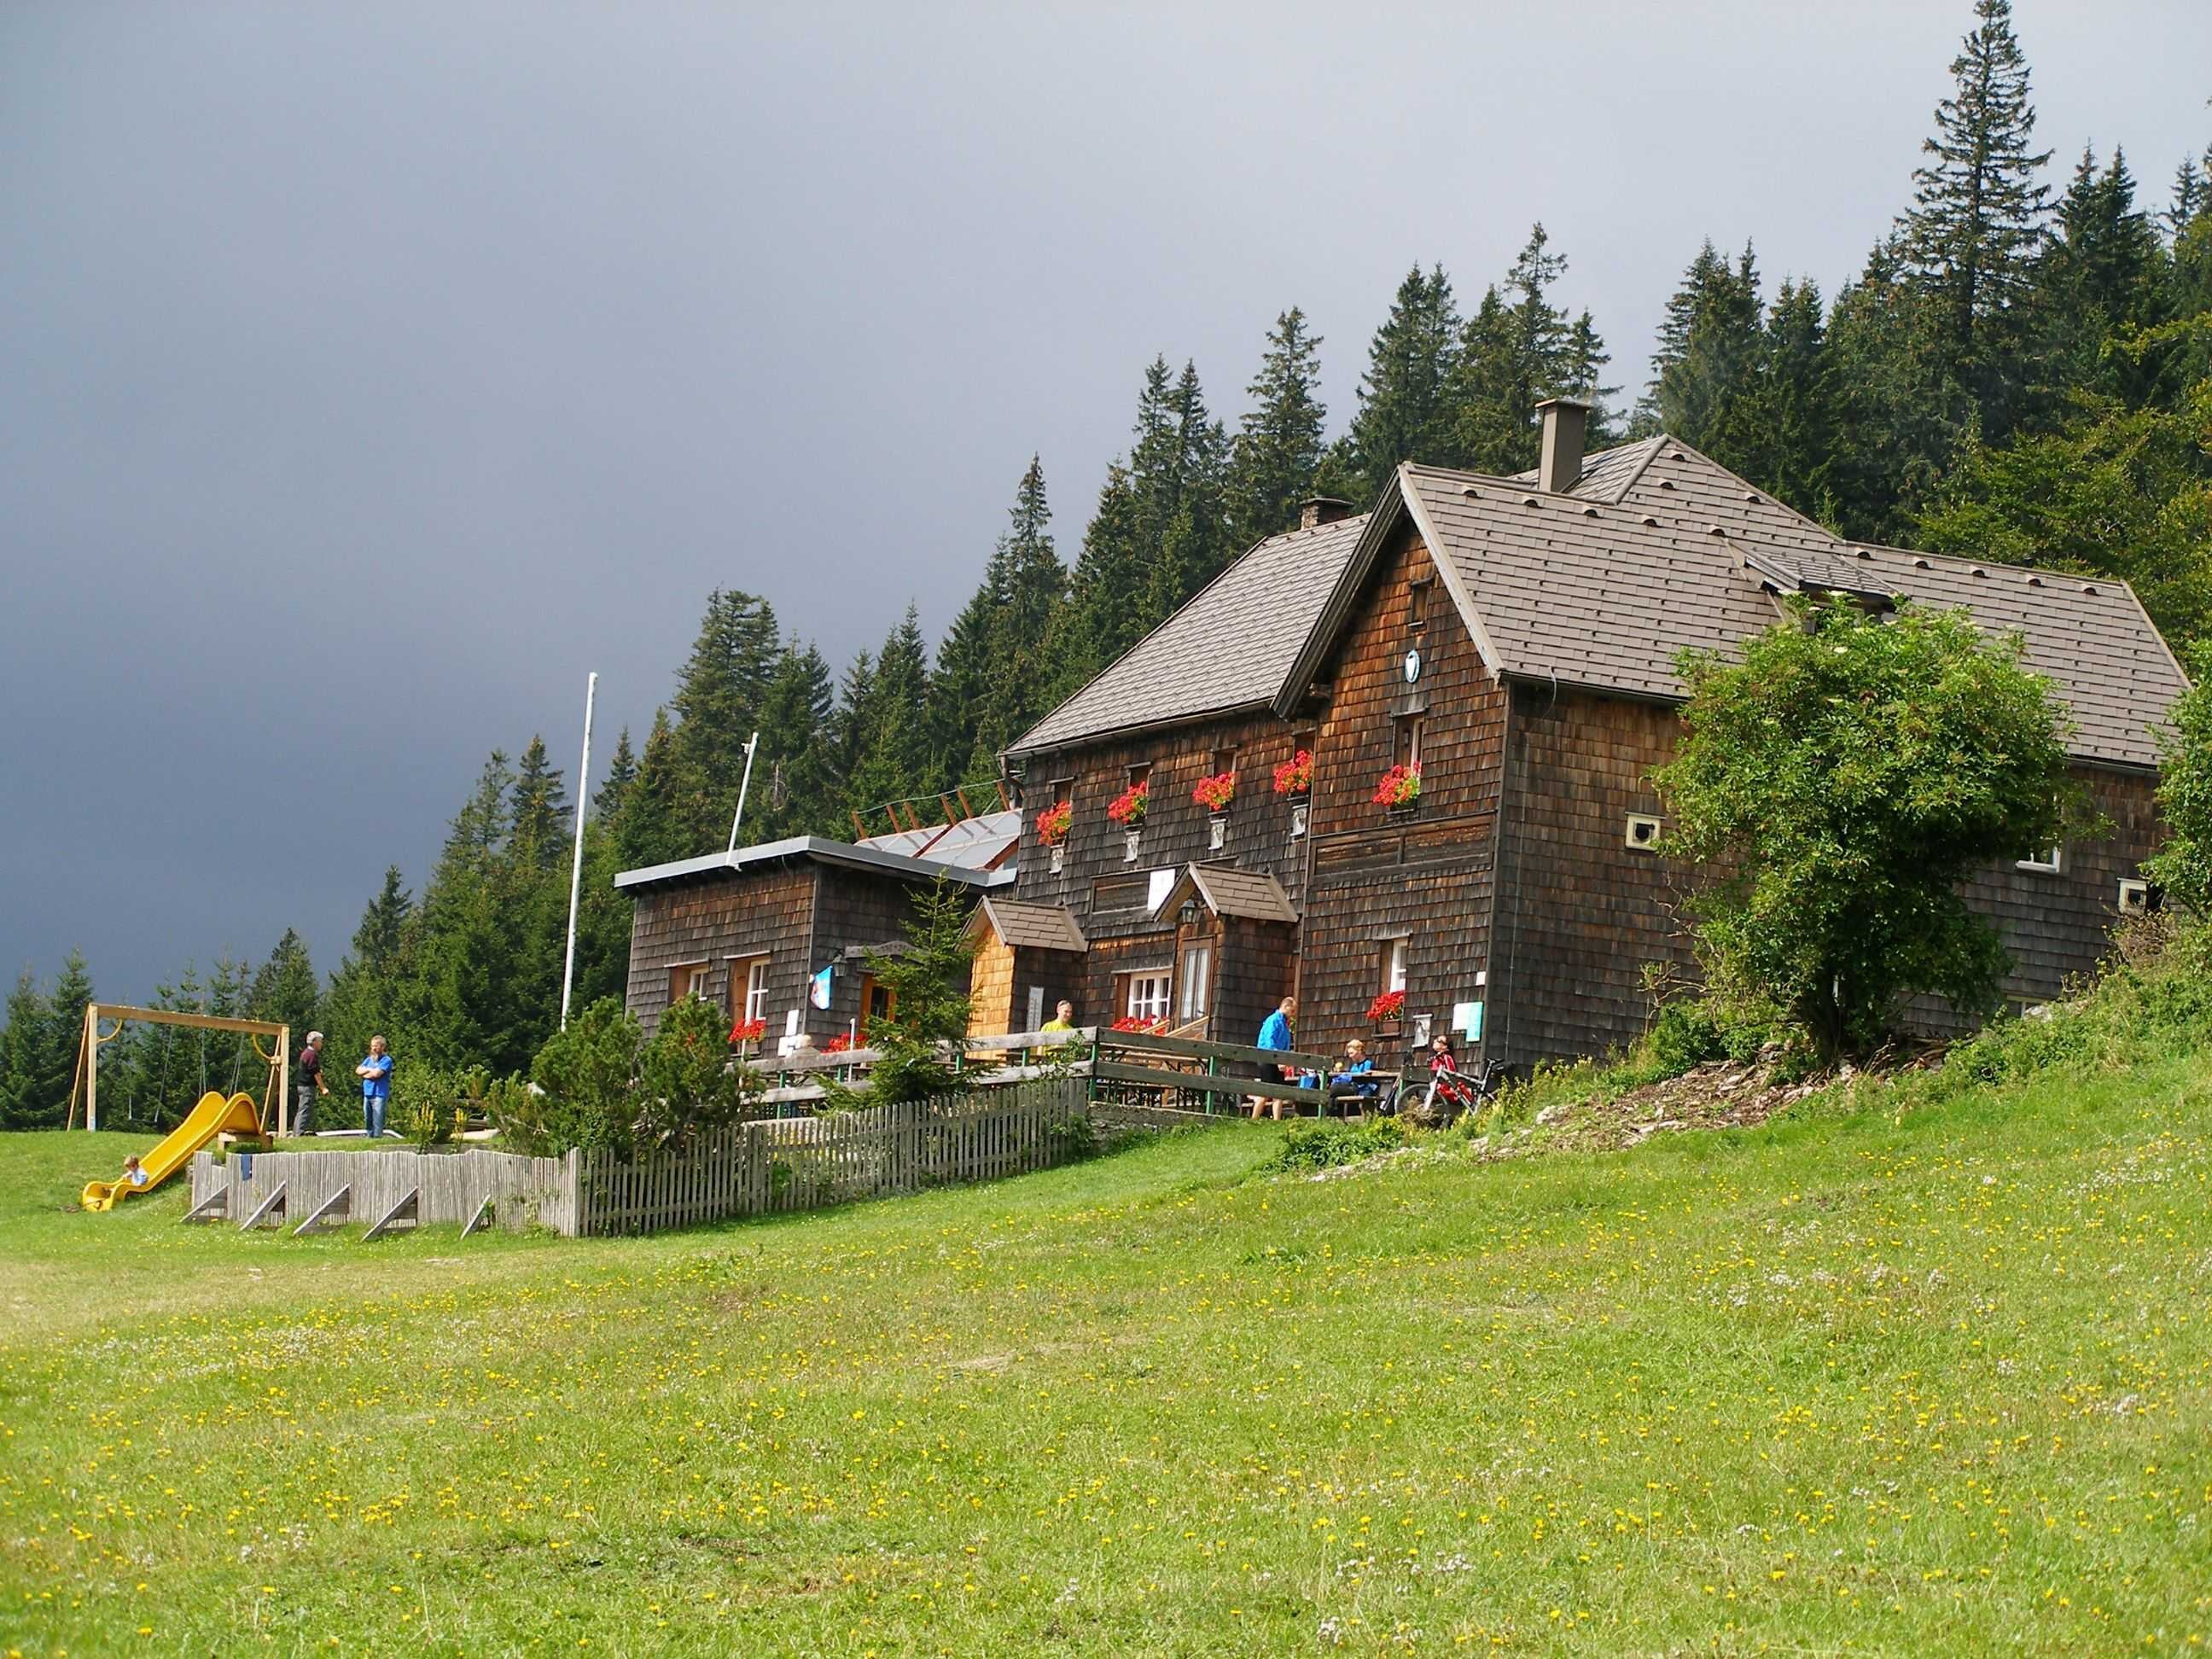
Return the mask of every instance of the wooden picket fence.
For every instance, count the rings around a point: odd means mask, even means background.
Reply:
[[[1085,1079],[1053,1078],[966,1096],[901,1103],[824,1116],[751,1121],[696,1138],[684,1148],[624,1162],[611,1152],[569,1155],[578,1175],[574,1191],[574,1231],[587,1236],[647,1232],[733,1216],[794,1211],[919,1190],[928,1186],[994,1178],[1049,1167],[1089,1140],[1089,1109]]]

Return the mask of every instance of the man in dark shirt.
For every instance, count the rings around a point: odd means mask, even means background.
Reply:
[[[296,1109],[293,1132],[299,1136],[312,1135],[314,1106],[319,1096],[328,1092],[321,1073],[321,1046],[325,1038],[320,1031],[311,1031],[296,1062]]]

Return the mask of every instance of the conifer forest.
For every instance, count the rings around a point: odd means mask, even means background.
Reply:
[[[1608,353],[1601,319],[1575,303],[1575,252],[1534,224],[1504,270],[1455,273],[1416,260],[1381,307],[1352,409],[1323,407],[1321,339],[1291,295],[1268,296],[1234,424],[1216,413],[1196,363],[1162,355],[1137,368],[1130,438],[1079,523],[1055,517],[1040,459],[1008,457],[1011,504],[971,595],[933,643],[912,603],[880,642],[839,668],[764,599],[733,586],[706,595],[695,643],[647,732],[622,732],[590,796],[574,993],[578,1006],[623,992],[631,904],[611,884],[618,871],[720,850],[757,729],[744,840],[890,830],[890,803],[997,805],[998,752],[1262,538],[1296,526],[1300,501],[1318,493],[1364,507],[1401,459],[1506,474],[1536,464],[1535,404],[1558,392],[1593,400],[1592,447],[1665,430],[1850,538],[2126,579],[2183,659],[2212,637],[2212,106],[2198,155],[2135,157],[2038,128],[2031,70],[2005,0],[1979,0],[1893,221],[1840,287],[1765,276],[1756,242],[1644,249],[1654,286],[1674,283],[1652,360],[1638,373]],[[259,960],[184,959],[155,996],[161,1006],[322,1027],[345,1066],[381,1031],[399,1054],[434,1066],[521,1072],[558,1021],[574,800],[541,734],[499,732],[429,871],[387,870],[335,963],[319,964],[289,929]],[[22,972],[0,1028],[0,1127],[58,1127],[95,967],[75,956]],[[102,1118],[115,1127],[171,1120],[204,1089],[252,1086],[257,1065],[242,1036],[164,1027],[131,1029],[102,1054]]]

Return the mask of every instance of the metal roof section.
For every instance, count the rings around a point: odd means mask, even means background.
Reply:
[[[941,875],[955,883],[983,890],[1012,884],[1016,876],[1012,867],[981,868],[888,852],[875,847],[806,836],[621,872],[613,879],[616,889],[635,892],[655,887],[716,878],[801,858],[826,865],[932,882]]]
[[[995,868],[1013,853],[1020,837],[1021,813],[1008,808],[954,822],[864,840],[856,844],[970,870]],[[918,844],[910,848],[898,843],[918,839]]]
[[[1368,523],[1363,514],[1267,538],[1253,547],[1186,604],[1007,749],[1010,757],[1273,702],[1322,617],[1325,605]]]

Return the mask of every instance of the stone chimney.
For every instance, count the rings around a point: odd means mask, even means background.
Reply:
[[[1541,444],[1539,472],[1539,486],[1547,493],[1559,494],[1571,490],[1581,477],[1586,425],[1593,404],[1570,397],[1554,397],[1535,406],[1541,419]]]
[[[1316,495],[1301,502],[1299,529],[1308,530],[1336,522],[1349,516],[1352,511],[1352,503],[1339,498]]]

